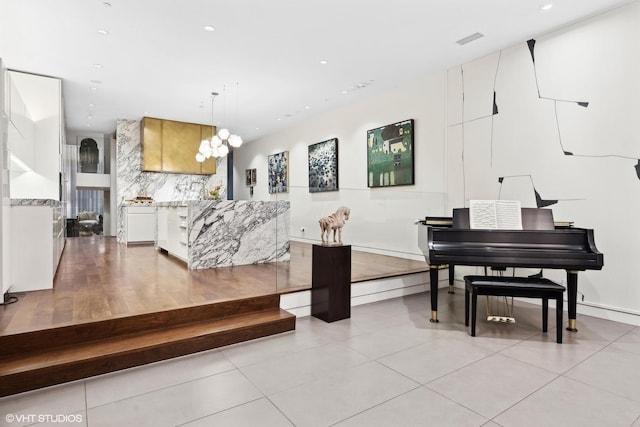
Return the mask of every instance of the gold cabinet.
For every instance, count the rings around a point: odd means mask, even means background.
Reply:
[[[143,163],[143,170],[148,171],[162,172],[162,120],[153,118],[146,117],[142,119],[141,126],[142,157]]]
[[[201,163],[201,174],[216,174],[216,158],[212,157],[208,159]],[[207,139],[210,140],[214,133],[217,128],[210,126],[201,126],[201,140]]]
[[[148,171],[193,174],[216,174],[216,158],[211,158],[202,163],[196,161],[195,156],[198,151],[202,139],[210,138],[215,128],[211,126],[146,117],[141,121],[141,134],[143,170]]]

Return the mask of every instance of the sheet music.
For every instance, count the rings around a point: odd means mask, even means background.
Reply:
[[[469,211],[470,219],[470,229],[494,229],[517,230],[522,230],[522,221],[520,201],[514,200],[470,200],[470,207]]]

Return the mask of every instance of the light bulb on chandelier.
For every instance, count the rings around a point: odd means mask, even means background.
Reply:
[[[205,139],[201,141],[198,153],[194,156],[197,162],[203,162],[211,157],[218,158],[227,156],[230,150],[229,147],[237,148],[241,146],[243,142],[241,137],[230,133],[228,129],[224,128],[218,131],[217,134],[213,135],[210,140]],[[215,126],[214,115],[214,101],[218,93],[212,91],[211,95],[212,99],[212,126]],[[237,99],[238,93],[236,88],[236,128],[238,113],[237,111],[238,103]],[[226,86],[225,88],[225,95],[226,93]]]
[[[242,140],[240,136],[236,135],[230,135],[228,139],[228,144],[235,148],[236,148],[241,146],[243,141]]]
[[[224,129],[220,129],[217,134],[220,139],[224,140],[228,140],[230,133],[227,128],[222,128]]]

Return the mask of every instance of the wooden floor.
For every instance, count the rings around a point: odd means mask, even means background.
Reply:
[[[152,245],[123,245],[117,243],[114,237],[93,236],[68,239],[54,282],[53,290],[33,291],[19,295],[19,302],[0,308],[0,335],[5,335],[107,319],[131,316],[179,307],[188,307],[216,301],[225,301],[277,293],[287,293],[311,288],[311,244],[291,242],[291,260],[287,262],[228,267],[204,270],[188,270],[185,263],[156,251]],[[426,262],[352,251],[352,282],[356,283],[373,279],[427,271]]]

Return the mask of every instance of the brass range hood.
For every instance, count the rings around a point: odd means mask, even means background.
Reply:
[[[141,122],[142,171],[157,172],[211,175],[216,173],[216,158],[207,159],[203,162],[196,162],[193,153],[198,151],[201,141],[212,137],[216,131],[215,126],[204,125],[149,117],[144,117]]]

